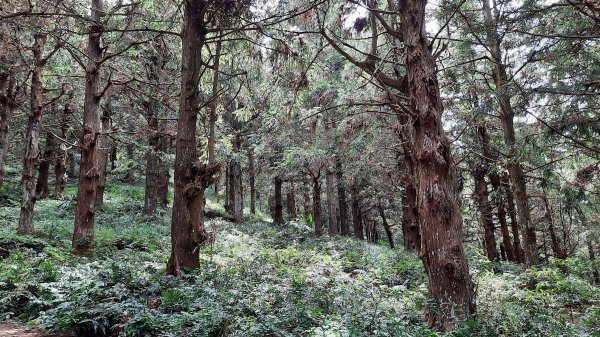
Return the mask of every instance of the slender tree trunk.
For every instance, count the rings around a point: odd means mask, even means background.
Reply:
[[[548,231],[550,235],[551,241],[551,246],[554,257],[558,259],[564,259],[567,257],[561,246],[560,240],[556,234],[554,226],[554,220],[552,215],[552,211],[545,190],[542,194],[542,199],[545,209],[545,217],[548,222]]]
[[[148,128],[150,129],[149,148],[146,154],[146,165],[145,184],[144,205],[143,212],[146,214],[155,214],[159,202],[158,199],[158,187],[160,179],[160,171],[161,169],[159,161],[160,154],[158,149],[159,145],[159,122],[157,116],[156,110],[158,107],[158,102],[152,98],[149,104],[149,111],[147,115]]]
[[[27,126],[25,152],[23,159],[23,167],[21,183],[22,187],[20,214],[17,230],[18,234],[32,234],[34,229],[33,224],[35,201],[36,203],[35,186],[36,182],[35,177],[40,161],[39,140],[40,124],[43,112],[43,69],[48,60],[43,55],[45,46],[47,39],[47,34],[43,33],[39,33],[34,35],[34,43],[32,49],[34,56],[35,63],[31,77],[30,108],[31,110]]]
[[[177,126],[177,133],[175,167],[175,188],[171,232],[171,255],[167,264],[167,274],[178,275],[186,269],[192,269],[199,268],[199,247],[209,238],[204,226],[203,212],[204,206],[204,191],[214,180],[215,176],[220,169],[220,165],[214,163],[206,164],[198,163],[196,135],[199,98],[198,84],[200,80],[200,72],[202,64],[201,56],[206,36],[207,30],[205,26],[204,15],[207,5],[205,1],[195,0],[184,1],[184,16],[183,29],[181,34],[182,42],[182,69],[179,116]]]
[[[0,188],[2,188],[5,174],[5,167],[7,159],[8,149],[9,145],[8,140],[10,124],[16,104],[15,101],[16,92],[15,87],[16,76],[15,71],[11,69],[5,74],[0,74],[1,79],[0,82]]]
[[[539,263],[539,258],[537,249],[535,225],[531,222],[526,186],[525,175],[519,158],[516,158],[516,140],[514,126],[514,112],[510,100],[509,81],[502,55],[501,48],[501,39],[496,30],[497,26],[489,1],[482,1],[483,5],[483,12],[487,33],[488,46],[493,64],[493,76],[496,88],[496,94],[500,107],[500,115],[504,136],[505,143],[508,148],[508,154],[509,160],[507,166],[511,183],[514,189],[514,196],[518,213],[519,224],[523,232],[525,260],[528,265],[533,265]]]
[[[337,235],[341,232],[338,226],[337,215],[336,201],[335,194],[335,181],[334,183],[335,176],[335,172],[327,167],[326,178],[326,189],[328,209],[329,233],[330,236]]]
[[[587,245],[591,267],[592,271],[593,281],[596,284],[600,284],[600,273],[599,273],[596,260],[596,256],[594,248],[594,243],[592,239],[588,237],[587,241]]]
[[[256,214],[256,197],[255,174],[255,170],[254,157],[253,150],[249,148],[248,153],[248,163],[250,194],[250,210],[251,214]]]
[[[83,132],[80,144],[81,148],[81,159],[79,173],[77,201],[72,242],[74,253],[80,255],[86,254],[91,246],[94,238],[94,223],[96,194],[99,176],[98,161],[98,140],[100,128],[100,118],[99,107],[100,99],[99,94],[100,68],[103,49],[101,42],[103,28],[100,21],[104,5],[102,0],[92,0],[90,28],[88,36],[86,78],[83,119]]]
[[[495,261],[499,260],[499,255],[496,243],[495,228],[492,217],[492,209],[489,200],[489,196],[485,179],[486,171],[480,163],[478,163],[472,173],[475,185],[474,190],[474,195],[477,206],[478,207],[484,232],[484,244],[487,256],[490,261]]]
[[[502,178],[502,183],[505,191],[506,197],[506,203],[508,211],[509,216],[511,220],[511,230],[513,237],[513,246],[515,254],[515,259],[520,263],[525,263],[525,257],[520,241],[519,226],[517,221],[516,210],[513,196],[512,187],[509,182],[507,175]]]
[[[394,249],[395,247],[393,238],[393,234],[390,226],[387,221],[387,219],[385,215],[385,211],[382,203],[379,199],[378,208],[379,214],[382,220],[382,223],[388,239],[389,245],[390,243],[390,248]]]
[[[405,48],[405,62],[407,81],[407,92],[412,102],[411,110],[414,114],[415,141],[416,159],[417,195],[421,196],[418,203],[419,225],[421,232],[421,258],[428,274],[429,284],[429,296],[432,302],[426,309],[425,315],[430,326],[445,330],[455,330],[458,322],[475,312],[474,287],[470,277],[462,240],[462,220],[458,203],[458,192],[454,177],[454,166],[450,152],[450,144],[444,133],[442,126],[442,109],[435,63],[425,31],[425,14],[426,0],[399,0],[399,9],[401,21],[401,32]]]
[[[322,213],[321,208],[321,190],[320,173],[319,169],[319,173],[315,175],[311,174],[312,178],[313,192],[313,217],[315,228],[315,236],[320,237],[323,233]]]
[[[241,223],[243,220],[243,210],[244,206],[243,189],[242,164],[239,158],[236,158],[232,166],[232,187],[234,192],[232,202],[233,200],[233,211],[236,224],[237,223]],[[239,133],[235,137],[235,142],[236,152],[239,153],[241,152],[241,137]]]
[[[110,150],[109,160],[110,162],[110,168],[111,172],[115,170],[116,166],[117,154],[117,146],[114,144],[112,144]]]
[[[101,117],[101,133],[98,137],[97,148],[98,146],[98,162],[97,166],[99,175],[96,195],[95,200],[95,206],[97,207],[103,205],[105,188],[106,186],[107,170],[109,158],[110,143],[108,135],[111,129],[112,102],[110,94],[108,95],[106,107],[103,111]]]
[[[272,212],[272,216],[274,223],[279,224],[284,223],[283,213],[282,190],[282,179],[277,176],[274,179],[274,200]]]
[[[304,214],[307,219],[312,212],[311,211],[310,205],[311,203],[309,191],[310,191],[309,183],[306,175],[303,175],[303,188],[302,190],[303,194],[303,198]]]
[[[346,192],[343,174],[343,169],[341,161],[338,155],[335,158],[336,174],[336,178],[338,194],[339,221],[339,227],[342,235],[347,236],[351,235],[350,234],[348,219],[347,210]]]
[[[414,147],[414,142],[413,137],[406,135],[407,130],[400,131],[405,135],[400,138],[403,145],[402,155],[398,159],[399,166],[402,173],[402,183],[404,190],[401,198],[402,202],[402,229],[405,249],[409,251],[420,251],[421,239],[418,217],[415,166]],[[402,121],[407,124],[407,119]],[[404,126],[405,129],[410,126]]]
[[[219,93],[219,71],[221,52],[221,40],[217,40],[215,49],[214,60],[213,78],[212,85],[212,95],[210,105],[209,125],[208,148],[208,161],[211,162],[215,161],[215,145],[216,141],[215,137],[215,133],[217,117],[217,111],[218,101],[217,97]],[[215,190],[215,194],[219,191]]]
[[[294,184],[293,179],[290,179],[289,184],[289,188],[286,194],[286,205],[288,217],[290,220],[294,220],[297,216],[296,211],[295,192],[295,188]]]
[[[49,177],[50,165],[53,160],[54,153],[54,149],[56,145],[54,139],[54,135],[50,132],[46,132],[44,151],[40,163],[38,173],[38,177],[35,192],[37,200],[45,198],[49,195]]]
[[[360,193],[358,185],[355,180],[353,181],[350,192],[351,194],[351,203],[353,223],[354,234],[356,238],[360,240],[364,240],[364,236],[363,232],[361,215],[360,208],[360,198],[359,193]]]
[[[69,90],[61,118],[60,127],[61,131],[62,141],[59,140],[60,144],[57,144],[55,158],[55,186],[54,195],[58,198],[62,198],[66,184],[67,178],[67,159],[69,155],[69,142],[72,131],[73,115],[73,97],[74,95],[72,89]]]

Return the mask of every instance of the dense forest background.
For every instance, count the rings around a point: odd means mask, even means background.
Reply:
[[[0,320],[28,322],[44,329],[95,336],[600,336],[600,281],[598,253],[600,241],[600,5],[592,0],[437,0],[347,0],[241,0],[88,0],[0,0]]]

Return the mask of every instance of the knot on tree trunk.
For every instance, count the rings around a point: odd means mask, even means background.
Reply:
[[[222,166],[221,162],[213,162],[209,163],[199,162],[193,165],[190,169],[190,176],[192,181],[186,186],[184,191],[185,195],[189,197],[193,197],[197,195],[201,191],[202,191],[215,182],[220,171]]]

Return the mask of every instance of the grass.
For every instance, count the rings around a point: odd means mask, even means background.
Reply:
[[[427,299],[427,281],[421,263],[413,253],[390,249],[384,244],[371,244],[341,237],[314,239],[311,229],[299,223],[275,225],[254,218],[247,224],[234,224],[218,219],[206,221],[217,240],[201,250],[202,267],[179,278],[164,275],[164,270],[170,251],[170,212],[163,212],[151,217],[142,214],[143,187],[109,183],[105,205],[98,209],[96,219],[96,236],[93,253],[85,258],[70,255],[70,241],[76,193],[74,186],[68,186],[64,200],[42,200],[37,203],[35,226],[39,234],[34,237],[20,237],[13,233],[18,217],[18,187],[10,183],[2,191],[3,205],[0,209],[0,299],[0,319],[15,319],[39,325],[44,328],[95,336],[441,336],[427,327],[421,314]],[[518,265],[485,261],[472,247],[468,250],[472,274],[477,285],[478,315],[463,323],[454,336],[600,336],[599,289],[589,283],[577,257],[535,269],[525,269]],[[218,210],[221,206],[209,201],[207,207]]]

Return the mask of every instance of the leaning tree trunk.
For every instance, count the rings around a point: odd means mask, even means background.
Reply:
[[[75,214],[74,229],[72,240],[73,249],[75,254],[82,255],[88,253],[94,238],[94,224],[96,195],[99,176],[98,163],[98,140],[100,128],[100,120],[99,105],[100,101],[99,82],[103,48],[101,42],[103,28],[100,21],[103,10],[103,0],[92,0],[90,28],[88,36],[85,95],[84,100],[83,125],[83,134],[80,142],[81,154],[78,183],[77,205]]]
[[[16,76],[15,71],[11,69],[7,74],[0,74],[1,79],[0,86],[0,188],[2,187],[4,179],[8,150],[8,139],[10,124],[16,106],[15,97],[16,92],[15,87]]]
[[[476,204],[478,208],[484,232],[484,244],[487,257],[491,261],[495,261],[499,260],[499,255],[496,243],[495,228],[492,217],[492,209],[489,200],[489,195],[485,178],[486,171],[480,163],[478,163],[472,173],[475,185],[474,190],[474,196]]]
[[[198,162],[196,135],[197,123],[197,113],[199,106],[199,93],[198,86],[202,61],[201,56],[207,32],[204,19],[204,15],[207,5],[205,1],[193,0],[184,1],[184,16],[183,29],[181,34],[182,42],[182,70],[179,115],[177,125],[177,132],[175,166],[175,186],[171,232],[171,255],[167,264],[167,274],[178,275],[184,270],[199,268],[199,247],[209,238],[204,226],[203,212],[204,206],[204,191],[214,180],[215,176],[220,169],[220,165],[216,163],[202,164]]]
[[[394,249],[395,247],[393,238],[393,234],[390,226],[385,215],[385,211],[382,203],[380,199],[378,205],[378,209],[380,217],[381,217],[383,226],[390,245],[390,248]]]
[[[508,149],[508,155],[509,159],[507,165],[509,175],[514,191],[514,196],[518,213],[519,224],[523,232],[525,260],[528,265],[539,264],[539,254],[537,250],[536,235],[535,227],[530,218],[530,212],[526,187],[525,175],[519,158],[516,158],[516,140],[514,126],[514,111],[510,101],[509,81],[501,50],[501,39],[497,31],[497,22],[494,21],[493,14],[488,1],[483,1],[483,12],[487,33],[488,47],[493,65],[492,77],[495,83],[496,96],[500,107],[500,116],[504,137],[504,141]]]
[[[39,162],[40,153],[39,148],[39,134],[40,124],[43,112],[43,69],[48,60],[43,55],[45,46],[47,39],[47,34],[43,33],[39,33],[34,36],[33,52],[35,63],[31,77],[31,86],[30,103],[31,114],[28,120],[26,135],[25,153],[23,159],[23,167],[21,183],[22,187],[20,214],[17,230],[18,234],[33,234],[33,228],[34,206],[36,201],[35,188],[36,181],[35,177]]]
[[[36,199],[41,199],[46,198],[49,194],[49,179],[50,165],[53,161],[55,144],[54,135],[50,132],[46,132],[44,151],[39,165],[38,176],[35,192],[36,195]]]
[[[340,158],[336,155],[335,161],[336,171],[336,178],[338,193],[339,222],[339,227],[342,235],[346,236],[350,235],[348,220],[347,209],[346,192],[343,174],[343,169],[342,164]]]
[[[98,141],[97,145],[98,149],[98,182],[95,200],[95,206],[97,207],[103,205],[105,188],[106,186],[107,170],[109,158],[110,144],[108,133],[110,132],[111,126],[112,104],[110,94],[107,98],[106,108],[103,111],[101,118],[101,132],[103,133],[98,136]]]
[[[412,102],[411,110],[414,116],[417,185],[419,224],[421,231],[421,258],[428,274],[430,304],[426,307],[425,315],[430,326],[445,330],[457,329],[457,323],[475,312],[474,287],[470,277],[462,240],[462,220],[458,203],[458,193],[454,175],[454,165],[451,158],[449,142],[443,131],[441,102],[435,63],[425,31],[425,14],[426,0],[399,0],[399,9],[401,21],[401,33],[405,47],[405,62],[407,81],[407,93]]]

